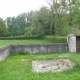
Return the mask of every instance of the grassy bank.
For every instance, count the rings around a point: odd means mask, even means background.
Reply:
[[[28,54],[24,55],[16,53],[13,53],[3,61],[0,62],[0,80],[80,80],[80,54],[74,54],[76,53],[72,54],[67,52],[63,52],[61,53],[56,53],[52,54],[54,53],[48,54],[42,54],[44,53],[36,54],[30,54],[32,55]],[[67,58],[71,60],[75,63],[75,66],[71,69],[66,71],[58,72],[54,73],[54,72],[38,73],[34,73],[32,70],[32,60],[39,60],[44,59],[42,60],[46,59],[50,60],[52,59],[56,59],[59,58]]]

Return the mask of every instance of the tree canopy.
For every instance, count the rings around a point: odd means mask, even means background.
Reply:
[[[7,36],[7,29],[6,25],[3,20],[3,19],[0,18],[0,37],[5,36]]]
[[[7,17],[5,21],[6,24],[3,32],[3,28],[1,24],[0,27],[0,31],[1,35],[3,35],[2,32],[4,33],[6,31],[6,27],[7,25],[8,35],[9,36],[21,36],[25,35],[28,36],[32,36],[39,35],[37,36],[50,35],[56,35],[65,36],[71,33],[72,34],[80,34],[80,1],[78,0],[46,0],[46,1],[49,5],[50,7],[49,8],[45,6],[41,7],[39,10],[27,12],[28,13],[23,13],[15,17]]]

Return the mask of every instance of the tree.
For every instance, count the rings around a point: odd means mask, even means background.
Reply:
[[[8,35],[12,35],[12,18],[11,17],[7,17],[7,19],[5,21],[6,25],[7,23],[8,31]]]
[[[41,8],[40,9],[39,11],[35,11],[32,17],[32,26],[36,28],[35,31],[36,35],[49,35],[50,33],[50,20],[51,16],[50,15],[50,10],[46,7],[45,6]]]
[[[31,26],[32,22],[32,17],[33,11],[27,13],[23,13],[19,15],[16,17],[7,17],[5,21],[6,25],[7,24],[10,37],[11,36],[21,36],[25,34],[25,29],[24,31],[25,27],[27,27]]]
[[[1,37],[7,36],[8,32],[7,34],[7,29],[6,25],[2,19],[0,17],[0,37]]]
[[[11,35],[16,36],[21,36],[25,34],[27,35],[25,36],[41,35],[39,36],[46,35],[58,35],[63,36],[67,35],[71,33],[76,33],[78,32],[79,34],[80,30],[79,32],[80,28],[80,0],[47,0],[47,1],[50,6],[50,8],[48,8],[45,6],[41,7],[40,10],[36,11],[35,12],[31,11],[27,13],[23,13],[19,15],[16,17],[9,17],[6,19],[9,33],[10,33],[10,37]]]
[[[79,19],[80,11],[80,1],[78,0],[47,0],[47,1],[50,6],[50,8],[52,16],[51,24],[54,26],[55,31],[55,35],[66,35],[70,33],[70,32],[74,33],[76,31],[73,31],[78,29],[71,29],[76,27],[73,26],[78,26],[79,28],[80,21],[79,23],[80,19],[79,21],[80,17]],[[65,31],[66,34],[64,34]],[[71,30],[68,30],[69,29]]]
[[[32,35],[34,31],[33,32],[33,27],[26,27],[25,30],[25,36],[32,36]]]

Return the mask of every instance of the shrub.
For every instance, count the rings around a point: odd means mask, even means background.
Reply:
[[[16,37],[0,37],[0,40],[22,40],[35,39],[43,39],[43,37],[39,36],[26,37],[18,36],[14,36]]]
[[[46,36],[45,39],[53,43],[66,43],[67,41],[66,37],[54,36]]]

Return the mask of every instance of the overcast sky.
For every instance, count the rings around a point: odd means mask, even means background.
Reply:
[[[45,5],[43,6],[48,6],[47,2],[45,1],[47,0],[0,0],[0,17],[4,19],[8,17],[16,16],[20,14],[20,13],[27,12],[32,10],[36,10],[37,9],[38,10],[41,6]]]

